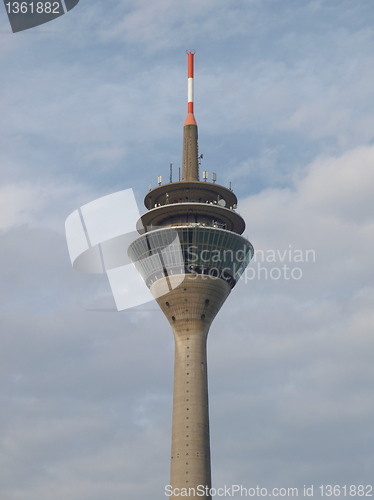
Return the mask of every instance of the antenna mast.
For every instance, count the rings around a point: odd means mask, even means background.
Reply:
[[[198,139],[197,124],[194,115],[194,58],[195,50],[187,50],[186,52],[188,56],[188,111],[186,120],[184,126],[183,151],[182,172],[182,181],[198,181],[199,179]]]

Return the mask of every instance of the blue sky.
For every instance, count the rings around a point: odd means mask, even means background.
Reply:
[[[133,188],[140,208],[150,182],[155,186],[160,173],[166,179],[173,161],[175,179],[181,162],[183,125],[187,109],[187,49],[195,48],[195,113],[199,128],[199,149],[204,155],[202,169],[217,173],[217,182],[226,186],[230,181],[239,199],[238,209],[247,221],[246,236],[266,255],[287,250],[315,251],[315,261],[253,261],[250,272],[235,288],[210,329],[208,351],[213,484],[273,487],[334,484],[371,484],[373,465],[373,353],[374,135],[374,6],[368,1],[210,0],[201,2],[82,0],[69,14],[31,30],[12,35],[5,9],[0,14],[0,172],[0,278],[1,282],[0,329],[0,496],[2,500],[82,500],[163,498],[169,479],[173,366],[173,340],[170,327],[154,303],[128,313],[99,313],[90,309],[115,307],[105,276],[79,274],[71,268],[64,233],[65,217],[83,204],[122,189]],[[302,270],[300,279],[270,279],[271,270],[285,265]]]

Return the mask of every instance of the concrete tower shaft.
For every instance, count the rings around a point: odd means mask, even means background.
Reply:
[[[220,279],[202,275],[187,274],[183,282],[174,288],[174,282],[178,277],[163,278],[155,282],[150,289],[173,329],[175,343],[173,416],[170,484],[173,491],[179,491],[183,488],[191,489],[188,498],[200,498],[211,499],[210,495],[196,494],[203,488],[211,489],[210,447],[207,368],[207,352],[206,348],[208,331],[212,322],[231,290],[229,284]],[[170,498],[181,498],[177,494]]]
[[[199,181],[198,139],[198,134],[197,125],[193,124],[188,124],[184,126],[183,140],[182,181]]]

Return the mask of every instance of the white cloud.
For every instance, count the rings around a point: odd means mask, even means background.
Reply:
[[[61,183],[48,181],[44,183],[38,181],[34,183],[28,182],[22,182],[6,184],[0,187],[0,230],[7,231],[20,225],[25,224],[30,227],[47,228],[55,232],[62,234],[64,231],[64,221],[69,212],[69,207],[73,208],[80,207],[79,203],[90,201],[99,193],[99,191],[83,184],[75,184],[67,182]]]
[[[335,216],[343,222],[346,221],[353,222],[360,227],[373,223],[374,202],[373,198],[374,188],[374,146],[363,146],[348,151],[338,158],[319,158],[312,164],[306,178],[300,181],[300,196],[306,205],[317,212]]]
[[[201,32],[214,39],[225,40],[239,34],[246,33],[248,26],[252,24],[252,5],[255,6],[258,2],[252,0],[246,3],[245,9],[242,5],[237,8],[225,0],[216,1],[208,0],[203,3],[196,0],[186,3],[176,3],[171,0],[165,0],[155,3],[149,0],[144,0],[131,4],[130,8],[126,2],[116,8],[118,14],[115,26],[107,30],[102,30],[100,34],[105,38],[114,38],[121,37],[131,45],[139,44],[146,47],[147,51],[154,52],[168,47],[173,39],[174,44],[180,45],[183,39],[195,40]]]
[[[23,185],[12,184],[0,187],[0,230],[6,230],[15,226],[29,221],[31,216],[37,212],[43,206],[43,202],[41,198],[41,193],[38,187],[30,185]]]
[[[296,176],[293,189],[269,189],[247,199],[240,204],[239,209],[247,221],[246,233],[257,249],[280,251],[281,256],[287,250],[302,250],[304,261],[306,250],[315,250],[315,261],[298,265],[293,253],[290,264],[287,252],[286,263],[291,266],[303,268],[304,277],[295,287],[295,293],[319,293],[330,290],[330,293],[338,293],[345,289],[353,290],[370,282],[374,275],[374,267],[371,252],[374,242],[373,198],[374,184],[374,147],[360,147],[345,153],[340,157],[317,159],[300,176]],[[277,264],[267,264],[268,268],[282,265],[279,258]]]

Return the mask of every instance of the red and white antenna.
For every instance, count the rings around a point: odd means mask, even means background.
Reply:
[[[188,56],[188,112],[186,120],[184,125],[197,125],[196,121],[194,117],[194,60],[195,50],[187,50],[186,52]]]
[[[182,181],[199,181],[199,166],[198,143],[198,129],[194,114],[194,60],[195,50],[187,50],[186,52],[188,56],[188,110],[187,117],[184,124],[183,141],[182,175]]]

